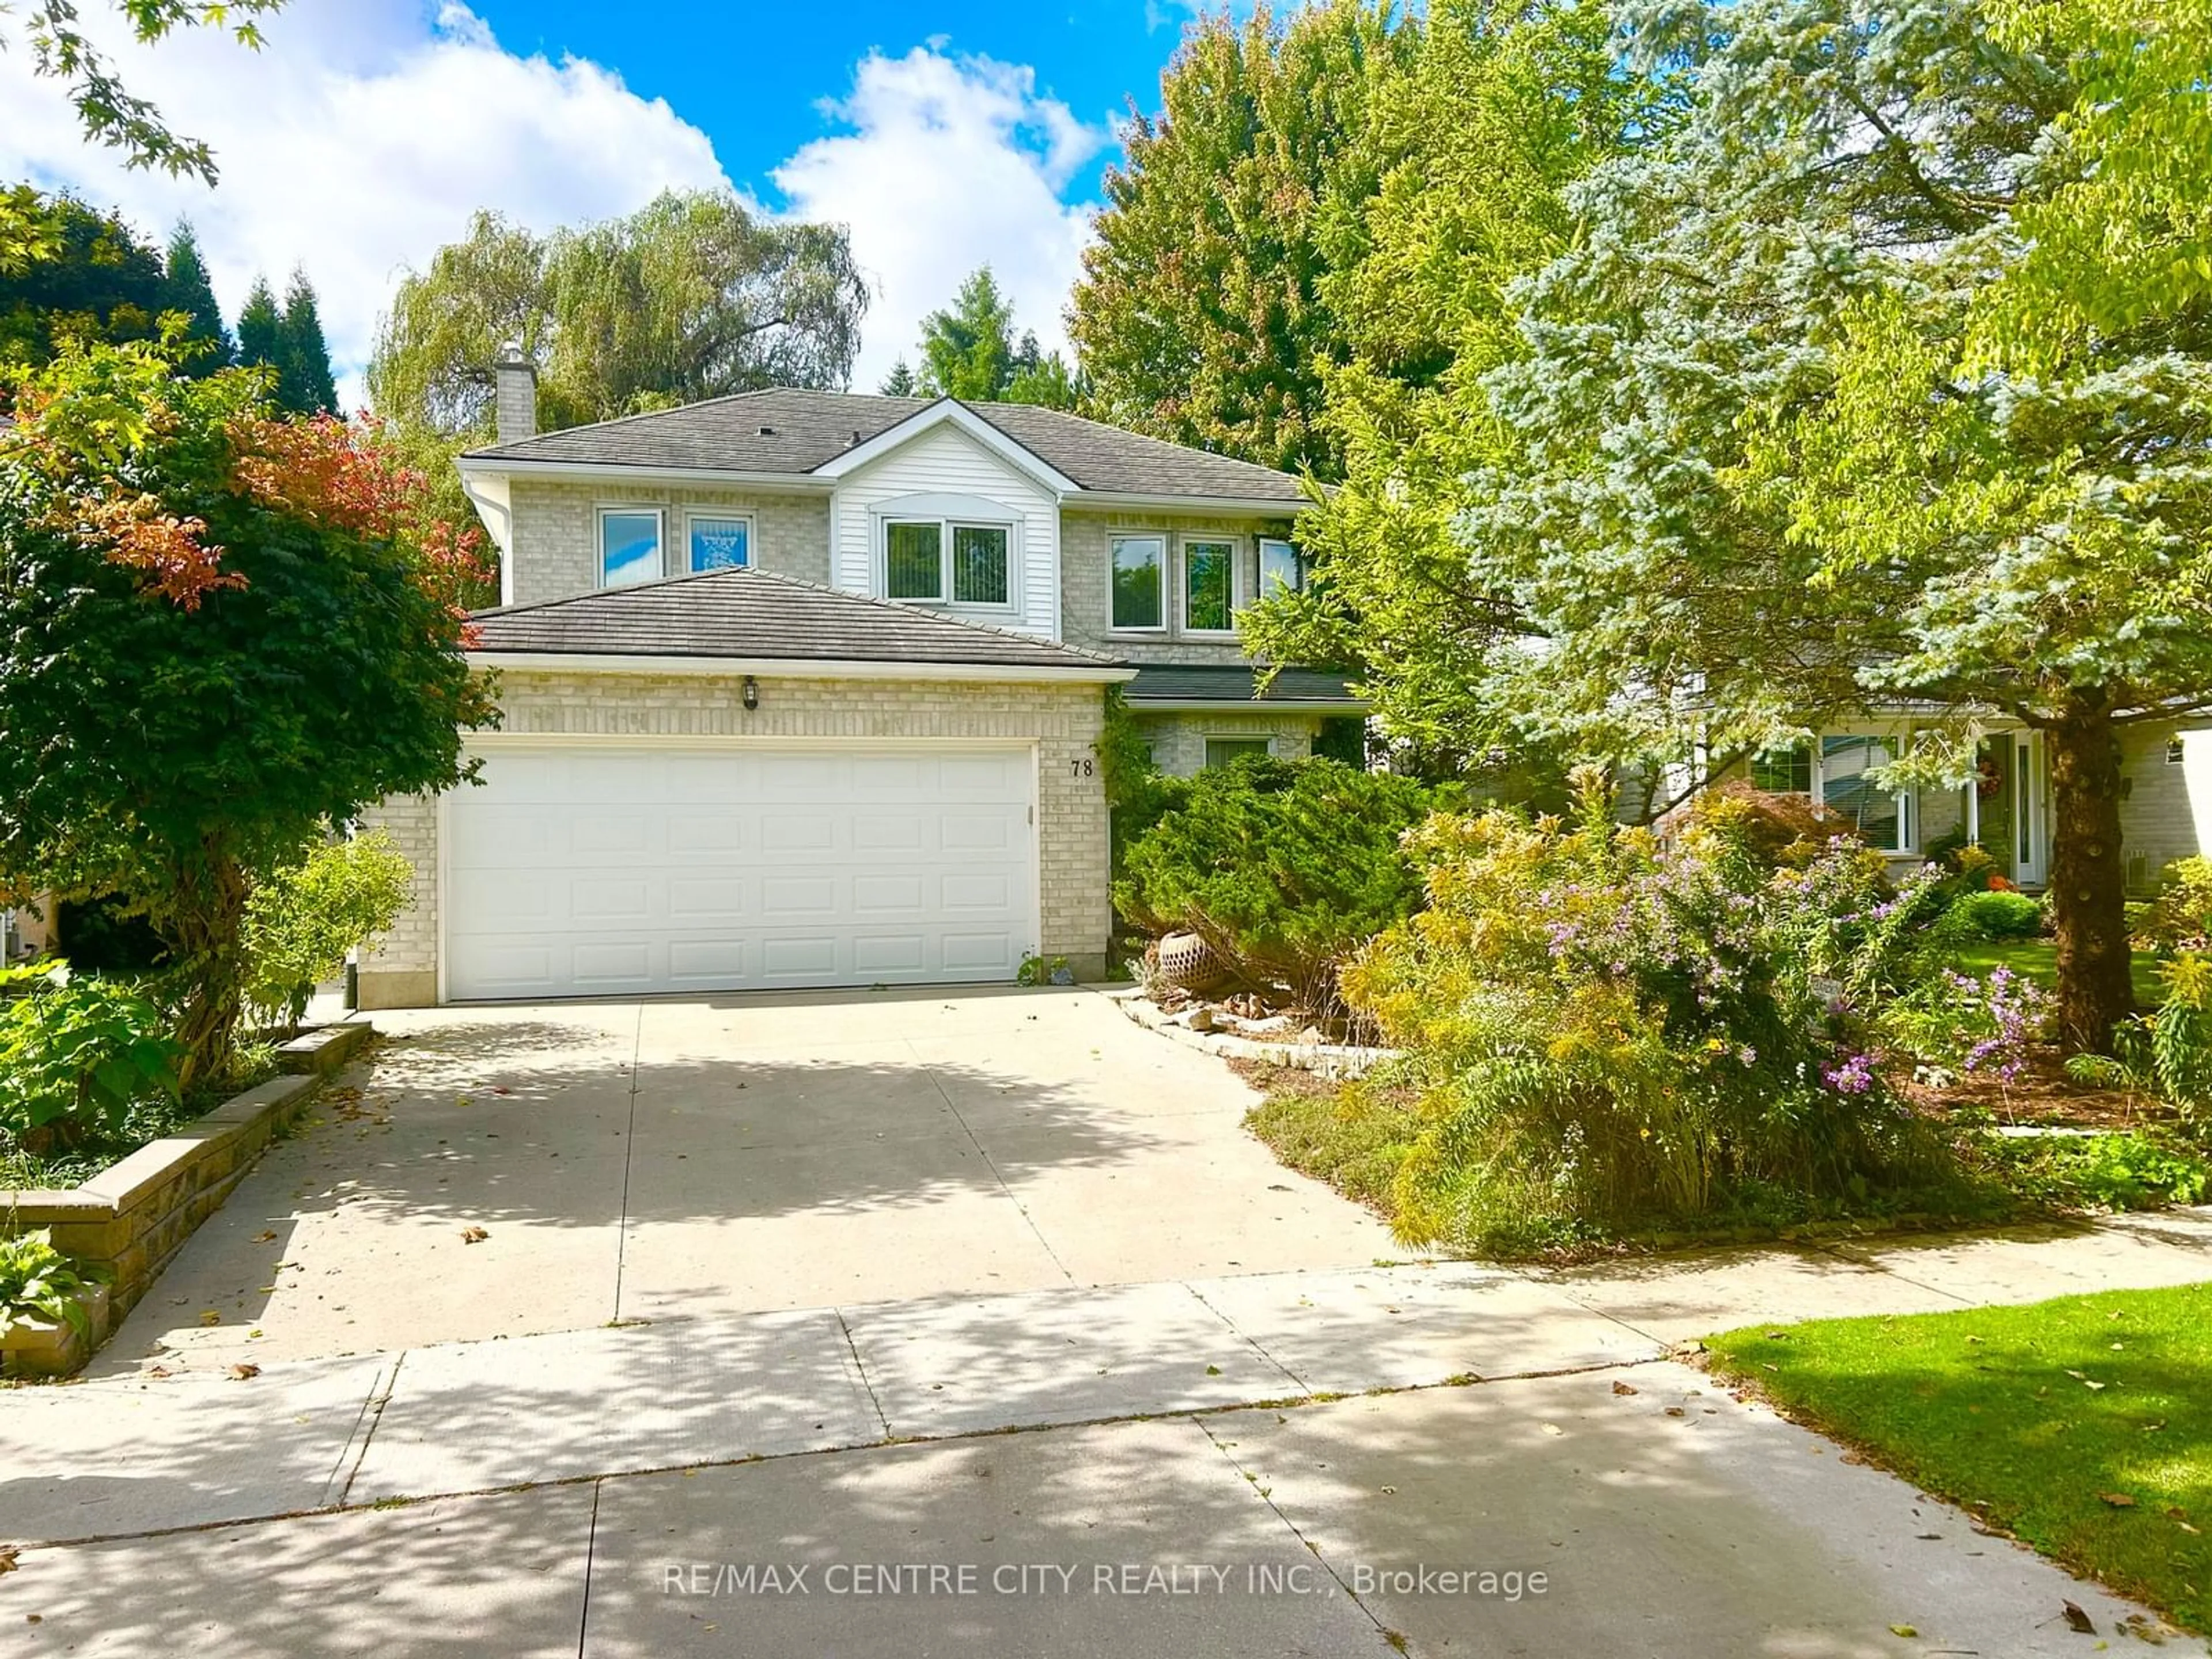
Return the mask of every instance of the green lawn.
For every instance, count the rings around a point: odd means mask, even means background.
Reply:
[[[2021,1307],[1746,1328],[1708,1340],[1717,1371],[1751,1383],[1797,1419],[1863,1449],[1924,1491],[1966,1507],[2057,1560],[2200,1632],[2212,1631],[2212,1282],[2165,1291],[2106,1292]]]
[[[1975,941],[1960,945],[1953,954],[1960,970],[1979,977],[2000,964],[2009,966],[2017,973],[2048,988],[2056,987],[2055,946],[2049,939]],[[2137,951],[2131,953],[2131,975],[2137,1004],[2154,1007],[2163,1000],[2155,969],[2156,957],[2152,952]]]

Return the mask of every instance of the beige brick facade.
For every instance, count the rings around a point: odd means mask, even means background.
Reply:
[[[500,699],[507,734],[844,739],[965,739],[1034,742],[1037,745],[1042,953],[1066,957],[1080,975],[1103,973],[1109,930],[1107,811],[1093,750],[1104,718],[1102,687],[1086,683],[1019,684],[760,677],[758,708],[743,708],[738,680],[714,677],[507,672],[501,678]],[[387,829],[416,867],[415,904],[397,927],[365,954],[360,979],[366,1006],[422,1006],[437,998],[436,803],[412,798],[385,803],[365,818]]]
[[[1190,713],[1135,717],[1136,730],[1151,746],[1153,760],[1164,773],[1176,776],[1191,776],[1204,768],[1208,738],[1267,738],[1274,757],[1299,760],[1310,756],[1322,716],[1309,714],[1247,713],[1232,709],[1219,713]]]
[[[1189,635],[1182,628],[1181,545],[1184,538],[1205,536],[1231,540],[1237,546],[1237,596],[1240,604],[1256,591],[1258,538],[1288,534],[1290,520],[1243,517],[1210,517],[1129,512],[1091,513],[1064,511],[1061,529],[1061,640],[1069,644],[1107,652],[1130,662],[1236,665],[1247,661],[1237,639],[1215,635]],[[1168,628],[1159,633],[1114,632],[1109,626],[1109,546],[1112,537],[1124,532],[1164,535],[1170,546],[1165,597]]]
[[[660,507],[664,515],[663,547],[667,575],[684,574],[684,514],[688,508],[748,515],[753,521],[752,562],[761,568],[826,585],[830,580],[830,503],[827,496],[675,486],[651,482],[578,483],[515,477],[509,485],[514,570],[511,602],[523,604],[590,592],[599,587],[599,511],[609,507]]]

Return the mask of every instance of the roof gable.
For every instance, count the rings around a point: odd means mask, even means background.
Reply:
[[[1050,492],[1065,493],[1082,487],[1028,447],[957,399],[941,398],[814,467],[814,475],[832,478],[848,477],[930,432],[950,425],[999,459],[1022,472]]]
[[[967,403],[779,388],[746,393],[556,432],[471,452],[461,459],[464,470],[487,472],[548,466],[565,469],[698,473],[830,483],[880,441],[921,418],[951,422],[999,454],[1020,457],[1030,476],[1057,477],[1052,487],[1078,502],[1083,495],[1231,501],[1293,513],[1308,503],[1302,481],[1284,472],[1142,435],[1062,411],[1032,405]]]

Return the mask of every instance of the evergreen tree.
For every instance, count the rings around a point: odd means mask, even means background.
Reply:
[[[996,401],[1013,373],[1012,308],[999,289],[990,268],[986,264],[972,273],[962,286],[951,307],[932,313],[924,319],[921,350],[923,359],[922,386],[929,393],[975,401]]]
[[[278,390],[278,401],[289,410],[304,414],[337,411],[337,396],[314,291],[303,270],[296,267],[289,284],[281,319]]]
[[[258,276],[238,319],[236,331],[236,360],[241,367],[278,367],[282,356],[283,326],[282,314],[265,277]]]
[[[234,348],[215,295],[205,263],[190,222],[179,219],[167,249],[163,309],[185,313],[191,321],[187,338],[201,349],[184,362],[183,373],[200,377],[232,364]]]
[[[896,397],[911,397],[917,394],[917,384],[914,373],[904,359],[900,358],[882,384],[880,390],[883,395]]]
[[[40,257],[0,269],[0,362],[40,365],[52,362],[66,339],[118,343],[156,337],[165,282],[161,252],[117,213],[99,211],[69,194],[46,196],[27,187],[7,192],[9,216],[37,223]]]

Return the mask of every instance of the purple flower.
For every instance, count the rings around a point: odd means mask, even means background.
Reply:
[[[1822,1075],[1827,1084],[1840,1093],[1854,1095],[1864,1094],[1871,1089],[1874,1080],[1870,1057],[1863,1052],[1850,1055],[1840,1066],[1824,1069]]]

